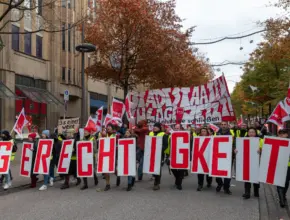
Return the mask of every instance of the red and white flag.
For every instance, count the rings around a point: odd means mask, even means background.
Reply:
[[[214,132],[218,132],[219,131],[219,127],[213,124],[209,124],[210,128],[213,129]]]
[[[23,108],[17,119],[17,120],[13,128],[13,129],[22,139],[23,135],[22,137],[22,131],[24,127],[28,124],[28,121],[26,119],[24,108]]]
[[[96,119],[95,119],[90,116],[88,119],[88,120],[85,127],[87,128],[91,128],[95,130],[96,128]]]
[[[97,132],[101,131],[102,129],[103,112],[103,106],[99,108],[96,113],[96,118],[97,118],[96,122],[96,126]]]
[[[239,127],[240,126],[243,124],[243,118],[241,114],[240,117],[240,118],[237,123]]]
[[[120,119],[122,118],[125,111],[125,107],[124,103],[114,98],[113,99],[111,109],[111,113],[112,117],[116,118],[120,118]]]
[[[287,96],[284,100],[284,106],[286,111],[288,115],[285,117],[284,117],[282,121],[285,122],[290,120],[290,83],[289,85],[287,95]]]
[[[104,120],[103,125],[106,126],[111,122],[112,118],[113,117],[109,114],[107,114]]]
[[[282,102],[279,102],[278,104],[268,119],[267,123],[268,122],[270,122],[276,124],[278,126],[283,126],[283,122],[288,115],[287,111],[286,111]]]

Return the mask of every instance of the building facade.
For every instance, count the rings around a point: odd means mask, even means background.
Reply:
[[[81,43],[81,31],[78,26],[73,26],[84,17],[88,4],[88,0],[62,0],[56,1],[53,7],[53,14],[51,8],[41,7],[43,0],[36,0],[37,4],[36,7],[28,5],[33,3],[29,0],[23,2],[34,10],[29,10],[22,19],[20,19],[21,13],[16,9],[11,10],[0,24],[0,36],[4,46],[0,48],[0,129],[11,130],[16,119],[22,108],[24,108],[29,121],[39,130],[46,129],[54,129],[57,125],[58,119],[65,117],[67,118],[80,117],[81,113],[81,101],[82,97],[81,76],[81,54],[75,50],[75,46]],[[113,97],[124,100],[123,92],[120,88],[101,81],[94,81],[85,76],[86,104],[86,115],[93,114],[101,105],[108,109]],[[52,32],[46,31],[37,31],[40,29],[45,29],[48,19],[53,25],[57,23],[60,29]],[[64,90],[68,90],[70,94],[66,107],[64,104]],[[85,66],[87,66],[92,62],[88,53],[85,57]],[[6,6],[0,4],[0,16],[4,11]],[[9,19],[18,22],[8,22]]]

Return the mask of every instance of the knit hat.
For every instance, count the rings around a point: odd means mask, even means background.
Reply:
[[[10,136],[10,135],[9,131],[5,130],[1,132],[3,133],[2,134],[6,136],[8,139]]]
[[[30,138],[34,140],[36,139],[37,134],[35,133],[30,133],[28,136],[28,138]]]
[[[161,123],[157,122],[154,124],[154,128],[155,127],[159,128],[160,132],[162,130],[162,126]]]
[[[48,136],[46,137],[50,137],[50,131],[48,130],[44,130],[42,133],[42,134]]]

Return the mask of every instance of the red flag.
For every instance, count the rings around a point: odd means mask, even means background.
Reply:
[[[238,126],[241,126],[243,123],[243,119],[242,115],[241,115],[239,120],[237,122]]]
[[[96,123],[96,127],[97,131],[101,131],[102,127],[103,113],[103,106],[97,110],[96,115],[97,118]]]
[[[17,120],[13,128],[13,129],[20,137],[24,137],[22,135],[22,131],[25,126],[27,125],[28,121],[26,119],[24,108],[23,108],[17,119]]]
[[[117,118],[122,118],[125,111],[125,107],[124,103],[114,98],[113,99],[112,105],[111,107],[111,111],[112,117]]]
[[[107,126],[111,121],[112,120],[112,116],[109,114],[107,114],[104,120],[103,125]]]
[[[278,126],[283,126],[283,118],[287,117],[288,115],[287,111],[286,111],[282,102],[279,102],[278,104],[268,119],[268,122],[271,122],[277,125]]]
[[[219,127],[213,124],[209,124],[210,128],[213,129],[214,132],[218,132],[219,131]]]
[[[96,120],[90,116],[88,119],[88,120],[85,127],[88,128],[96,129]]]

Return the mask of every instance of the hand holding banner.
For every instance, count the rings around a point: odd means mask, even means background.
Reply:
[[[146,136],[145,139],[145,145],[144,158],[143,169],[143,173],[154,174],[158,175],[160,174],[162,149],[162,141],[163,137],[151,136]]]
[[[0,144],[0,174],[8,174],[10,166],[10,160],[12,151],[12,147],[13,145],[11,141],[1,141]]]
[[[62,142],[62,146],[60,154],[59,159],[57,170],[57,173],[62,174],[68,174],[69,170],[69,168],[71,160],[72,153],[74,144],[74,140],[72,139],[68,139],[70,140],[63,140]]]
[[[20,167],[20,176],[29,177],[31,176],[32,156],[33,158],[33,147],[34,143],[24,142],[22,146],[21,164]]]

